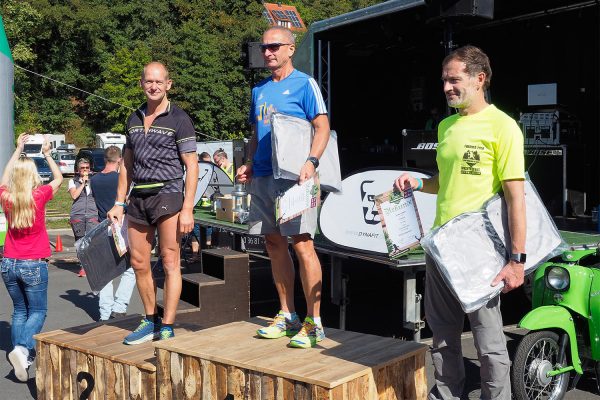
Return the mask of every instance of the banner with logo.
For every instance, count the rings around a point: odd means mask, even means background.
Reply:
[[[411,173],[414,177],[425,178],[431,177],[428,173],[407,168],[401,169],[378,169],[358,171],[346,177],[342,182],[342,192],[328,194],[322,205],[319,221],[320,232],[330,241],[339,246],[354,250],[378,253],[388,256],[388,250],[375,201],[375,196],[392,189],[395,179],[405,172]],[[436,195],[427,194],[417,191],[414,195],[419,210],[423,231],[428,232],[433,225],[435,214]]]

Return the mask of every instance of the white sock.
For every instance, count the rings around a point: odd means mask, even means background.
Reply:
[[[312,317],[312,318],[314,322],[317,326],[322,327],[321,317]]]
[[[287,320],[292,320],[296,318],[297,317],[296,312],[291,312],[293,313],[287,312],[283,312],[283,314]]]

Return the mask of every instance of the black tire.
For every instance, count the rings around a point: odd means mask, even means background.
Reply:
[[[511,380],[514,398],[518,400],[530,400],[534,399],[547,400],[559,400],[563,398],[569,384],[569,372],[550,378],[545,378],[544,372],[553,369],[557,364],[564,368],[566,364],[566,351],[562,360],[557,360],[559,351],[559,335],[551,331],[536,331],[528,334],[522,339],[516,351],[511,372]]]

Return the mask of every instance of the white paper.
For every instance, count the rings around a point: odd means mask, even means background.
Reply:
[[[113,224],[109,225],[109,235],[112,235],[114,239],[116,248],[119,256],[123,256],[128,250],[127,219],[125,216],[122,224],[117,221],[113,222]]]
[[[318,186],[318,182],[314,177],[309,179],[300,185],[294,185],[283,194],[277,198],[276,215],[276,219],[279,225],[299,215],[308,209],[316,207],[318,202],[318,194],[319,190]]]

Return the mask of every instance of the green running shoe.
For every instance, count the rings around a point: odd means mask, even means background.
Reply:
[[[296,335],[292,337],[289,344],[291,347],[302,348],[310,348],[315,346],[319,342],[325,339],[325,335],[323,327],[315,324],[312,318],[307,316],[305,319],[301,329]]]
[[[297,315],[298,314],[293,314],[293,318],[290,320],[286,319],[281,309],[278,314],[274,318],[270,325],[264,328],[257,330],[258,336],[269,339],[273,339],[280,338],[284,336],[290,337],[295,335],[302,327],[302,325]]]

